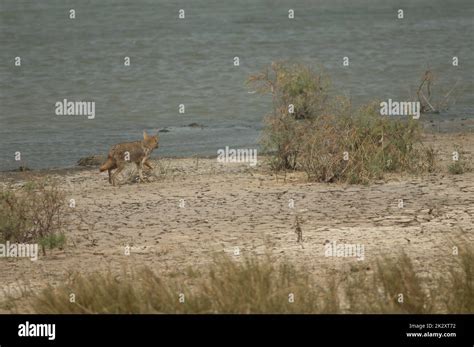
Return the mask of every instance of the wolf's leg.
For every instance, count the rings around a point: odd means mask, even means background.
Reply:
[[[148,160],[144,162],[144,166],[146,166],[150,169],[153,170],[153,166],[150,164]]]
[[[117,163],[117,170],[113,173],[112,178],[112,183],[115,187],[116,179],[117,175],[125,168],[125,164],[123,163]]]
[[[110,169],[108,169],[108,179],[110,184],[112,184],[111,174],[112,170]]]
[[[139,180],[142,182],[144,181],[143,172],[143,167],[144,163],[146,160],[146,158],[143,159],[137,164],[139,176]]]
[[[137,169],[138,175],[139,175],[138,179],[138,183],[142,182],[141,181],[141,177],[142,177],[140,170],[140,162],[135,162]]]

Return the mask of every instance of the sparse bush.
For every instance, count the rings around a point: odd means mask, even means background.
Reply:
[[[458,160],[453,161],[452,163],[448,165],[448,172],[451,174],[455,175],[462,174],[471,170],[471,169],[466,162],[464,158],[464,154],[463,149],[456,145],[455,150],[458,154]]]
[[[421,145],[420,136],[420,128],[417,121],[411,119],[407,120],[394,120],[381,116],[378,111],[377,105],[374,103],[360,108],[350,116],[343,115],[338,116],[330,115],[320,116],[305,127],[306,131],[300,138],[302,143],[299,154],[301,168],[307,173],[309,180],[329,182],[340,181],[351,183],[365,183],[373,179],[381,179],[386,172],[419,172],[432,171],[434,166],[434,153],[432,149],[426,149]]]
[[[42,248],[55,249],[55,248],[62,249],[63,249],[66,243],[66,235],[62,232],[60,232],[56,234],[48,234],[39,239],[39,243]]]
[[[442,90],[439,90],[435,93],[432,92],[436,80],[434,72],[429,69],[424,72],[424,73],[420,81],[420,84],[416,92],[417,99],[420,104],[420,109],[421,113],[437,113],[448,110],[451,104],[455,104],[455,98],[453,98],[453,93],[457,86],[459,79],[441,99]],[[433,96],[436,94],[438,97],[435,99]]]
[[[249,77],[249,83],[256,85],[258,91],[271,93],[273,97],[273,112],[265,118],[265,126],[263,134],[262,143],[265,150],[274,154],[271,163],[274,170],[303,170],[311,181],[365,183],[372,179],[382,178],[384,173],[394,171],[416,173],[433,171],[435,160],[435,152],[430,148],[425,148],[421,141],[421,127],[416,119],[397,119],[379,115],[379,103],[370,103],[354,111],[347,97],[329,97],[329,83],[327,78],[302,65],[283,63],[274,63],[265,72]],[[288,104],[295,104],[295,113],[289,113]],[[305,85],[299,89],[294,86]]]
[[[4,188],[0,194],[0,241],[4,242],[7,241],[19,243],[30,243],[35,242],[40,243],[44,255],[46,251],[46,246],[56,246],[64,244],[64,236],[63,232],[66,225],[65,210],[67,209],[64,192],[55,184],[48,185],[46,182],[29,182],[20,189],[14,189],[11,187]]]
[[[464,165],[460,162],[458,161],[456,161],[448,165],[448,172],[454,175],[463,174],[465,171]]]
[[[302,64],[297,63],[291,64],[283,62],[273,62],[271,65],[266,67],[262,73],[256,74],[249,77],[248,84],[252,85],[261,93],[271,93],[273,98],[274,108],[280,110],[283,114],[288,113],[295,119],[304,119],[313,118],[326,111],[327,105],[329,98],[330,79],[322,72],[318,74],[310,67]],[[292,113],[290,113],[290,105],[293,105]]]
[[[292,64],[281,62],[273,62],[270,66],[265,68],[263,72],[249,77],[248,84],[252,85],[259,93],[271,93],[273,100],[273,113],[265,118],[264,136],[262,140],[264,149],[270,151],[276,151],[272,166],[276,169],[296,169],[298,155],[301,142],[300,136],[305,132],[304,124],[298,120],[306,120],[314,118],[322,114],[328,106],[329,99],[330,79],[323,73],[317,74],[309,67],[302,64]]]

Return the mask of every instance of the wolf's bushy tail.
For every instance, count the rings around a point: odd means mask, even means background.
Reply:
[[[106,171],[114,166],[114,162],[113,162],[112,158],[109,157],[103,165],[99,167],[100,172]]]

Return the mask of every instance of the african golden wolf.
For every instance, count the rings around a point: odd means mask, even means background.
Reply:
[[[109,151],[107,160],[100,168],[100,173],[108,169],[109,183],[115,185],[117,175],[124,169],[127,162],[134,162],[137,166],[140,180],[143,181],[143,173],[142,175],[143,165],[152,168],[148,161],[149,157],[154,149],[158,148],[159,139],[158,135],[152,136],[147,135],[146,131],[143,131],[143,141],[128,142],[116,144]],[[117,169],[112,175],[111,172],[113,169]]]

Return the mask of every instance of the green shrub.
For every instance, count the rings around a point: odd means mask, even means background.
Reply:
[[[384,173],[394,171],[416,173],[433,171],[435,163],[435,152],[430,148],[425,148],[421,141],[421,127],[418,120],[394,118],[379,115],[379,103],[374,102],[354,110],[347,98],[339,96],[329,96],[329,85],[328,78],[300,64],[274,63],[265,72],[249,77],[249,83],[256,86],[258,91],[273,94],[273,112],[266,117],[262,140],[263,149],[272,154],[271,166],[275,170],[303,170],[307,175],[309,180],[328,182],[342,181],[352,183],[362,183],[383,177]],[[295,104],[295,113],[289,113],[288,104]]]
[[[274,108],[283,113],[290,113],[289,106],[293,105],[292,117],[296,119],[304,119],[313,118],[324,112],[328,108],[326,104],[329,100],[330,79],[323,73],[317,74],[311,67],[298,63],[273,62],[271,65],[266,67],[262,73],[256,74],[249,77],[248,84],[252,85],[261,93],[271,93],[273,98]]]
[[[454,151],[458,153],[458,157],[457,160],[453,160],[451,164],[448,165],[448,172],[454,175],[462,174],[471,170],[464,157],[465,152],[464,152],[460,146],[455,146],[455,147]]]
[[[63,231],[67,222],[65,216],[67,206],[64,193],[55,183],[49,185],[45,182],[29,182],[20,189],[15,189],[11,187],[4,188],[0,194],[0,241],[3,242],[7,241],[19,243],[31,243],[35,242],[40,243],[44,255],[46,251],[46,246],[56,246],[64,244],[64,236]]]
[[[42,248],[53,249],[57,248],[59,249],[63,249],[66,244],[66,237],[64,233],[60,232],[61,233],[54,234],[50,234],[46,235],[41,238],[40,237],[39,243]]]

